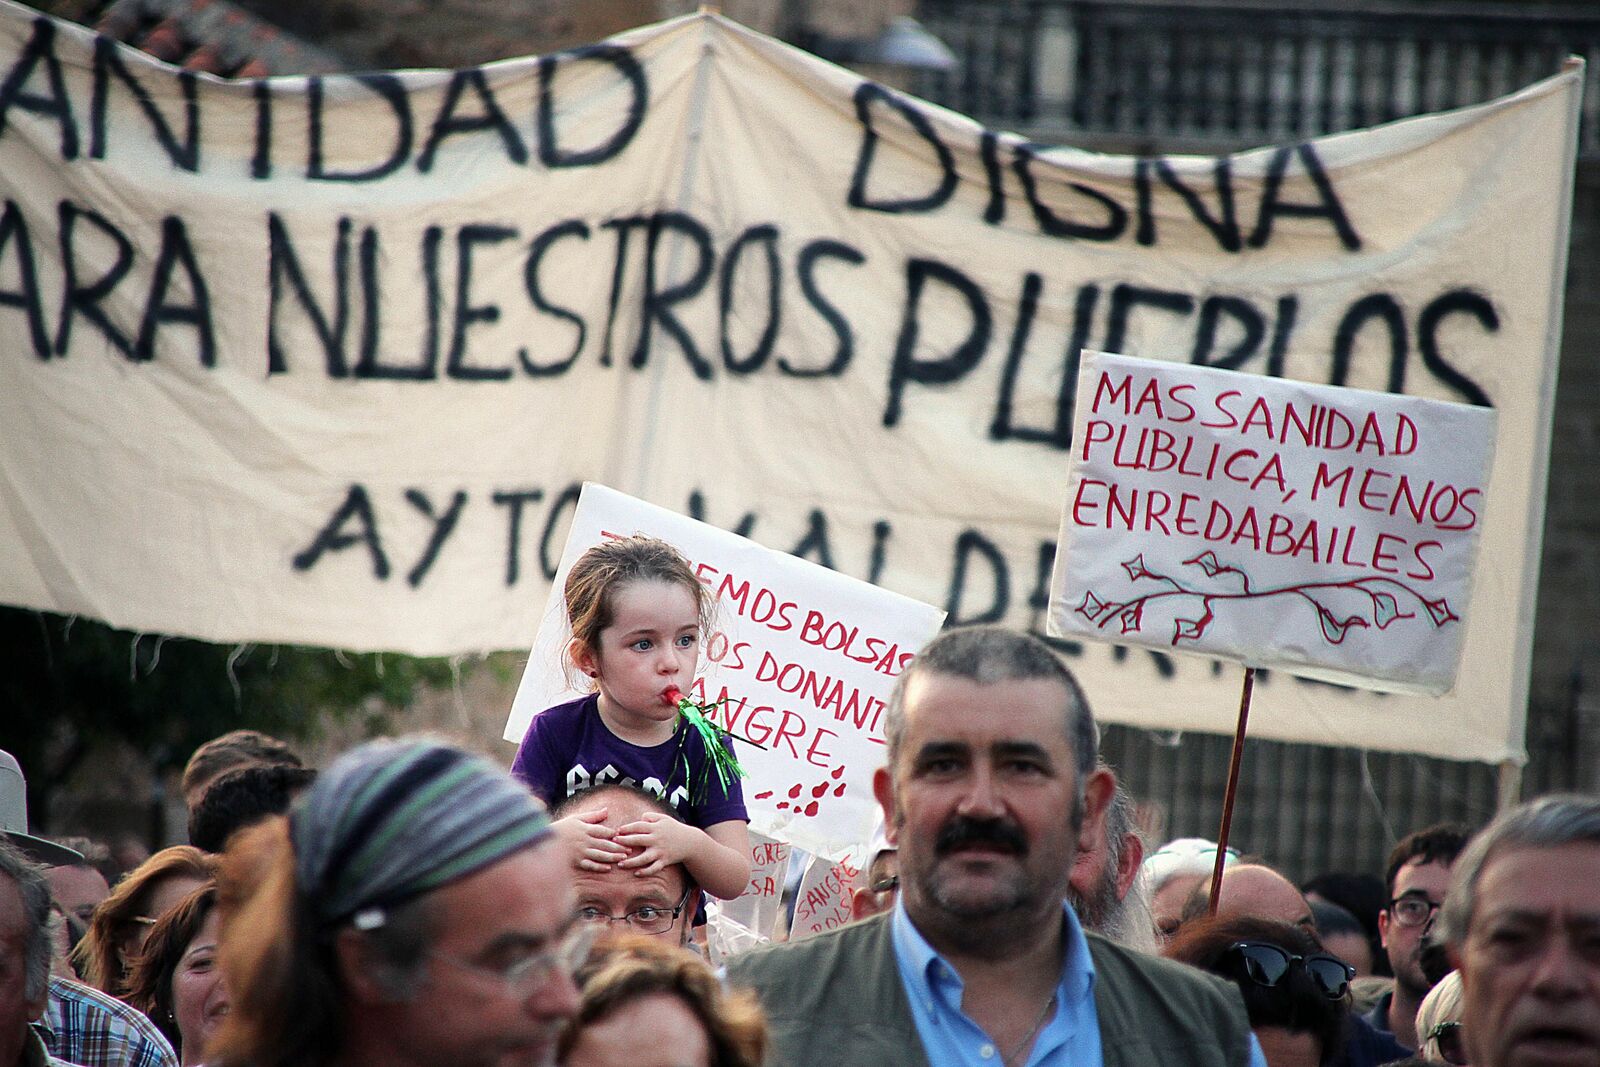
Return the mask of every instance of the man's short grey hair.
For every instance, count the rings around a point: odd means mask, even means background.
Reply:
[[[884,727],[890,767],[895,766],[905,726],[904,693],[913,677],[933,672],[989,685],[1005,681],[1048,680],[1060,683],[1069,695],[1062,716],[1074,751],[1079,788],[1096,767],[1099,741],[1098,731],[1087,701],[1074,676],[1050,647],[1038,638],[999,627],[979,626],[949,631],[939,636],[918,654],[898,678],[885,708]],[[973,715],[982,715],[983,708],[973,708]]]
[[[1118,780],[1105,816],[1105,830],[1109,867],[1120,870],[1121,860],[1126,848],[1126,835],[1139,833],[1136,821],[1136,804],[1133,798]],[[1097,767],[1110,770],[1109,765],[1100,762]]]
[[[1136,876],[1127,893],[1109,909],[1098,932],[1125,947],[1155,955],[1158,948],[1147,889],[1142,878]],[[1136,821],[1136,802],[1119,781],[1107,809],[1105,819],[1105,836],[1107,847],[1107,869],[1114,874],[1120,872],[1129,834],[1143,838]],[[1098,767],[1110,769],[1102,762]]]
[[[0,875],[10,880],[18,888],[23,908],[25,925],[24,956],[24,996],[28,1001],[43,997],[47,987],[52,957],[52,936],[55,919],[52,913],[50,888],[44,868],[31,862],[19,849],[0,836]]]
[[[1504,812],[1474,837],[1453,865],[1449,890],[1436,920],[1435,939],[1457,947],[1465,943],[1474,913],[1476,888],[1484,870],[1497,851],[1519,848],[1554,848],[1574,844],[1592,844],[1600,848],[1600,798],[1573,794],[1554,794],[1525,803]]]

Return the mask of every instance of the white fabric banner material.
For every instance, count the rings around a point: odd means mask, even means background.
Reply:
[[[1056,557],[1048,632],[1204,655],[1385,691],[1443,694],[1456,678],[1493,445],[1494,409],[1087,351],[1081,359],[1072,456]]]
[[[1217,158],[1108,156],[1035,145],[871,83],[711,15],[650,26],[591,49],[470,69],[230,82],[177,70],[6,1],[0,12],[0,555],[0,601],[217,641],[288,642],[427,654],[528,647],[581,482],[594,480],[948,609],[956,622],[997,621],[1042,632],[1081,347],[1495,406],[1499,415],[1494,501],[1457,698],[1420,702],[1267,677],[1257,685],[1254,734],[1491,760],[1520,756],[1580,74],[1571,70],[1494,103],[1367,131]],[[1230,729],[1235,680],[1162,653],[1066,644],[1102,719],[1173,728]]]

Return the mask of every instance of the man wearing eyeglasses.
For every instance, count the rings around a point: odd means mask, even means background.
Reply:
[[[275,818],[232,841],[223,864],[221,962],[232,992],[232,1007],[221,1032],[206,1048],[207,1062],[270,1067],[527,1067],[550,1062],[557,1030],[578,1008],[573,971],[586,958],[595,930],[575,920],[570,852],[553,834],[548,813],[526,788],[483,758],[423,738],[364,744],[337,760],[299,801],[287,820]]]
[[[1402,839],[1388,857],[1386,876],[1389,904],[1377,917],[1380,936],[1395,977],[1392,991],[1379,999],[1365,1019],[1376,1028],[1390,1033],[1407,1049],[1415,1050],[1421,1044],[1414,1028],[1417,1009],[1433,985],[1422,964],[1425,938],[1448,889],[1452,865],[1466,844],[1468,833],[1458,826],[1443,824],[1415,832]]]
[[[611,930],[656,936],[680,946],[687,945],[701,895],[681,862],[637,870],[607,863],[601,871],[579,868],[571,876],[576,893],[579,919],[602,932]],[[607,784],[578,793],[564,801],[555,812],[556,819],[582,815],[585,822],[615,831],[639,820],[650,811],[675,819],[681,818],[669,805],[640,789],[622,784]]]

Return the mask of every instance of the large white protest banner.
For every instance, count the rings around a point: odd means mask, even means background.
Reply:
[[[1489,104],[1361,132],[1215,158],[1110,156],[1046,147],[987,129],[706,14],[649,27],[591,49],[470,69],[228,82],[175,69],[9,2],[0,2],[0,545],[0,601],[220,641],[292,642],[430,654],[527,647],[581,482],[595,480],[947,609],[955,622],[1000,621],[1042,632],[1080,348],[1088,347],[1496,407],[1498,496],[1482,532],[1485,567],[1465,637],[1461,695],[1427,705],[1270,676],[1257,685],[1257,734],[1492,760],[1520,756],[1581,71],[1568,71]],[[1227,730],[1235,694],[1203,662],[1066,643],[1102,719],[1166,727]]]
[[[713,632],[703,636],[697,674],[686,695],[700,705],[713,705],[708,717],[734,735],[736,755],[750,776],[742,783],[752,831],[836,859],[865,846],[877,808],[872,792],[872,773],[884,763],[883,711],[895,678],[944,623],[943,611],[606,488],[585,484],[504,735],[507,740],[520,741],[537,713],[581,694],[563,660],[571,634],[562,593],[567,573],[584,551],[605,539],[643,533],[669,542],[687,558],[716,600]],[[604,784],[604,768],[584,768],[589,784]]]
[[[1049,620],[1050,633],[1195,652],[1389,692],[1444,694],[1456,678],[1493,447],[1494,409],[1085,351],[1080,368],[1073,450],[1055,565]]]

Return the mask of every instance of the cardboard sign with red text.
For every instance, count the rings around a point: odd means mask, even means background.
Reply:
[[[1079,373],[1074,439],[1050,604],[1050,633],[1199,653],[1382,691],[1443,694],[1453,687],[1460,657],[1493,452],[1496,417],[1493,409],[1086,351]]]
[[[734,736],[737,756],[750,775],[742,784],[753,831],[837,859],[869,838],[876,805],[871,792],[871,775],[884,761],[882,714],[895,678],[943,624],[943,611],[593,483],[583,487],[565,548],[504,734],[507,740],[520,741],[536,713],[579,695],[561,662],[571,635],[562,594],[568,571],[585,550],[605,539],[643,533],[670,542],[686,557],[717,600],[713,629],[702,637],[697,675],[687,696],[699,704],[718,702],[710,717]]]

